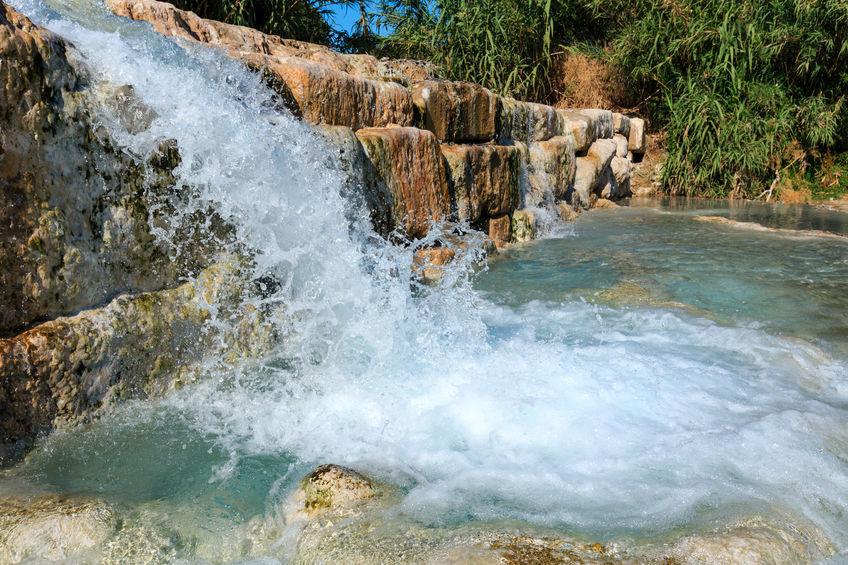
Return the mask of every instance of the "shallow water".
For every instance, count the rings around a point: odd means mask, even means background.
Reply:
[[[639,206],[589,213],[554,237],[520,246],[491,261],[489,269],[470,277],[459,271],[443,286],[410,292],[410,251],[379,243],[359,218],[339,194],[340,179],[318,137],[293,119],[269,112],[269,94],[254,76],[209,49],[172,43],[140,25],[109,16],[94,2],[12,2],[75,43],[97,77],[116,83],[130,82],[158,115],[150,131],[134,136],[119,131],[106,113],[102,119],[120,141],[142,154],[161,136],[176,137],[183,157],[180,179],[200,188],[201,196],[187,206],[213,206],[240,226],[239,241],[258,250],[256,276],[272,275],[285,283],[268,300],[287,303],[286,342],[271,358],[227,372],[219,372],[163,401],[131,404],[93,425],[50,437],[8,475],[52,491],[99,496],[183,535],[215,537],[234,525],[273,511],[309,469],[324,462],[346,464],[402,488],[401,513],[427,524],[452,524],[476,520],[518,520],[604,539],[648,538],[701,529],[758,513],[819,527],[842,553],[848,544],[848,240],[751,231],[693,220],[695,215],[722,214],[784,228],[847,231],[845,216],[803,208],[643,202]],[[177,553],[189,559],[196,544],[184,543]]]

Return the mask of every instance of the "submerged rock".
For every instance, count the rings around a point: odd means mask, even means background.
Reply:
[[[32,495],[34,496],[0,498],[0,562],[12,564],[26,562],[56,561],[77,562],[97,562],[95,556],[114,532],[118,524],[117,517],[113,509],[105,503],[88,499],[74,499],[51,495]]]

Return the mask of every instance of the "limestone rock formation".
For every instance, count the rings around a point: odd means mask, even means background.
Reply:
[[[521,154],[520,150],[514,146],[482,145],[464,145],[442,144],[440,148],[447,164],[451,191],[454,196],[457,219],[478,226],[488,218],[509,213],[519,206],[519,169]]]
[[[575,144],[571,135],[553,137],[548,140],[531,144],[528,149],[528,190],[524,200],[524,205],[537,207],[554,202],[544,202],[548,194],[556,200],[562,200],[566,198],[576,172],[576,157]]]
[[[640,118],[632,118],[630,121],[630,129],[628,137],[628,148],[631,153],[638,157],[644,154],[647,150],[647,140],[644,120]]]
[[[519,141],[527,144],[537,141],[543,141],[562,134],[564,129],[564,123],[561,117],[554,108],[545,105],[520,101],[510,98],[501,98],[500,125],[497,138],[502,142]]]
[[[402,228],[408,237],[419,238],[426,234],[432,221],[447,219],[451,213],[451,202],[442,154],[435,136],[429,131],[406,127],[363,128],[356,133],[377,173],[380,182],[384,184],[392,196],[392,228]]]
[[[53,495],[35,495],[0,498],[0,563],[47,562],[80,562],[103,545],[117,527],[117,517],[112,508],[100,501],[85,499],[68,499]]]
[[[421,116],[424,128],[435,133],[439,141],[460,142],[476,142],[493,140],[497,134],[498,118],[500,106],[497,96],[484,87],[473,83],[442,81],[423,81],[412,85],[413,101]]]
[[[575,150],[579,153],[585,153],[597,138],[596,132],[593,121],[587,116],[578,112],[567,110],[558,110],[557,114],[564,124],[563,129],[570,129],[575,143]]]
[[[85,75],[70,63],[64,41],[33,24],[6,5],[0,3],[0,124],[3,133],[0,143],[0,335],[8,335],[39,320],[74,312],[103,302],[120,292],[153,290],[175,280],[182,270],[189,270],[199,265],[177,265],[168,260],[168,251],[151,237],[147,217],[157,192],[164,200],[171,170],[177,164],[155,155],[150,165],[117,149],[109,138],[92,127],[90,86]],[[153,200],[139,196],[149,190]]]

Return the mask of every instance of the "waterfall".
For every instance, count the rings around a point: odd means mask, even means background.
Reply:
[[[417,287],[411,276],[412,250],[387,243],[370,229],[367,210],[354,208],[340,193],[343,180],[325,141],[308,126],[281,110],[258,76],[212,48],[164,39],[144,24],[112,16],[98,1],[16,0],[10,3],[72,43],[95,82],[133,85],[136,95],[156,113],[148,130],[131,134],[122,128],[104,105],[101,121],[124,148],[145,156],[163,139],[175,139],[183,161],[174,173],[190,193],[179,215],[208,214],[210,209],[236,227],[231,252],[251,251],[250,278],[275,282],[267,292],[243,296],[260,307],[281,306],[281,346],[269,358],[216,374],[164,401],[167,408],[184,414],[233,458],[284,453],[307,465],[328,461],[363,468],[408,487],[402,508],[429,521],[508,518],[598,532],[669,531],[681,525],[745,511],[766,512],[778,506],[816,523],[841,545],[848,543],[848,533],[838,524],[848,509],[848,479],[834,445],[846,440],[833,432],[843,421],[845,363],[812,345],[797,343],[752,327],[736,327],[668,308],[620,309],[577,301],[534,301],[515,307],[493,301],[472,286],[470,267],[460,262],[446,282],[435,289]],[[166,228],[157,234],[166,242],[173,236]]]

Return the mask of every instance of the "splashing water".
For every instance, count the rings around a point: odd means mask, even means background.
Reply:
[[[615,284],[603,270],[586,271],[568,239],[550,240],[501,260],[474,286],[462,273],[435,292],[410,293],[410,251],[385,244],[369,230],[365,210],[350,210],[339,192],[342,179],[325,157],[332,151],[305,124],[271,110],[270,95],[256,76],[212,49],[169,41],[140,24],[113,17],[99,3],[12,1],[39,23],[70,39],[98,80],[131,85],[157,115],[149,130],[135,135],[112,129],[119,142],[143,155],[162,137],[177,139],[183,161],[176,174],[201,193],[190,205],[204,210],[209,204],[238,227],[237,242],[256,251],[255,276],[271,274],[284,283],[269,300],[286,303],[287,339],[277,355],[258,366],[210,379],[161,403],[130,407],[112,430],[97,429],[64,447],[50,443],[28,463],[39,475],[73,490],[91,489],[101,475],[84,471],[93,465],[140,476],[115,480],[115,487],[146,498],[177,497],[182,490],[213,488],[253,469],[249,499],[263,500],[281,476],[290,488],[287,465],[300,472],[321,461],[347,464],[405,486],[404,510],[428,522],[513,518],[611,537],[623,532],[648,534],[756,513],[785,512],[817,524],[841,551],[848,547],[848,391],[846,363],[838,331],[819,343],[786,337],[756,323],[767,313],[708,315],[709,302],[685,309],[687,293],[707,289],[709,273],[681,270],[680,295],[664,301],[649,298],[632,307],[611,301],[586,302],[591,293],[560,293],[564,273],[574,273],[573,288]],[[679,263],[706,251],[681,237],[661,249],[633,241],[634,254],[668,253]],[[186,480],[140,489],[140,477],[159,464]],[[613,232],[603,244],[580,233],[589,262],[605,262],[599,249],[625,244]],[[836,268],[831,296],[848,296],[848,264]],[[525,280],[541,280],[539,293],[519,296]],[[848,247],[835,241],[829,252],[845,258]],[[533,250],[555,249],[551,256],[531,257]],[[651,214],[636,215],[632,224],[650,222]],[[660,223],[650,237],[677,226]],[[109,449],[96,446],[112,433]]]

